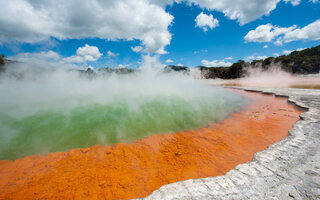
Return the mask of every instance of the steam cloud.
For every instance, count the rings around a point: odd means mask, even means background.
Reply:
[[[245,103],[243,97],[234,94],[211,86],[200,80],[196,79],[192,76],[179,73],[166,73],[160,72],[163,66],[153,57],[146,56],[140,72],[122,75],[111,73],[92,77],[74,70],[67,70],[63,68],[29,64],[17,64],[9,65],[7,71],[0,76],[0,159],[13,159],[27,155],[57,151],[63,151],[74,148],[91,146],[97,144],[113,144],[117,142],[129,142],[150,134],[167,133],[203,127],[212,122],[218,122]]]
[[[307,76],[295,75],[285,71],[281,69],[280,64],[273,63],[268,69],[264,69],[263,67],[259,66],[251,66],[246,68],[246,72],[244,77],[232,82],[232,83],[241,85],[245,86],[260,87],[297,87],[320,86],[320,78],[319,74],[311,75]]]

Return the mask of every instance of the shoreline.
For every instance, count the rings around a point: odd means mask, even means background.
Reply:
[[[295,123],[292,129],[289,130],[290,135],[284,139],[271,145],[266,149],[255,154],[253,160],[243,164],[238,165],[223,176],[189,180],[175,183],[164,186],[150,194],[145,200],[161,198],[162,199],[289,199],[316,199],[320,198],[320,151],[319,147],[320,137],[320,90],[312,90],[285,88],[264,88],[242,87],[227,87],[230,88],[277,95],[287,97],[288,101],[308,110],[300,115],[301,120]]]
[[[161,186],[166,184],[193,178],[200,178],[216,176],[224,174],[237,165],[252,160],[254,153],[265,149],[268,145],[287,137],[290,124],[284,127],[273,124],[273,128],[282,129],[282,135],[274,134],[274,138],[267,138],[253,128],[250,135],[241,133],[231,133],[235,129],[241,129],[243,125],[235,123],[234,119],[241,119],[239,113],[245,114],[242,120],[247,121],[257,121],[256,129],[262,125],[258,123],[263,114],[268,112],[268,108],[260,107],[246,113],[246,108],[254,105],[250,104],[240,111],[233,114],[218,124],[213,124],[198,130],[184,131],[172,134],[152,135],[131,144],[117,144],[110,147],[95,146],[84,149],[76,149],[65,152],[51,153],[45,156],[29,156],[12,162],[8,161],[0,161],[0,189],[0,199],[10,199],[10,197],[22,197],[37,198],[88,198],[92,199],[107,198],[134,198],[145,196]],[[292,119],[291,112],[283,113],[285,110],[279,110],[278,117],[285,121]],[[56,194],[65,187],[64,194]],[[288,99],[282,99],[282,103],[286,103]],[[243,148],[248,148],[249,152],[243,151]],[[269,113],[271,120],[274,113]],[[235,115],[239,117],[230,120]],[[132,174],[133,169],[138,172]],[[47,183],[47,186],[39,186]],[[253,126],[254,123],[246,125]],[[230,132],[227,136],[226,130]],[[229,156],[233,158],[228,161]],[[286,116],[288,118],[280,118]],[[113,161],[108,163],[105,161]],[[224,123],[225,125],[219,128]]]

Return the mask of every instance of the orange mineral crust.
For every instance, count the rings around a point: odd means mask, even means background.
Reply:
[[[254,153],[263,150],[271,144],[288,136],[288,131],[299,118],[301,111],[292,105],[287,103],[287,99],[256,93],[238,91],[239,93],[248,97],[251,102],[240,111],[231,115],[218,124],[212,124],[205,128],[169,134],[153,135],[130,144],[117,144],[113,146],[95,146],[85,149],[76,149],[65,152],[51,153],[44,156],[30,156],[13,161],[0,161],[0,199],[6,200],[11,199],[126,199],[144,197],[163,185],[188,179],[201,178],[222,175],[239,164],[252,160]]]

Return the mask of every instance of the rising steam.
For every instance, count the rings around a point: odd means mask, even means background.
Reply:
[[[14,64],[7,67],[8,69],[0,78],[0,159],[14,159],[27,155],[67,150],[72,148],[87,147],[97,144],[109,145],[119,142],[129,142],[153,134],[167,133],[203,127],[212,122],[218,122],[245,103],[243,98],[234,94],[208,85],[203,82],[185,74],[175,73],[163,73],[159,70],[153,70],[161,67],[157,60],[147,59],[140,72],[120,75],[113,73],[92,76],[73,70],[67,70],[62,68],[43,66],[36,66],[29,64]]]
[[[244,77],[234,81],[228,81],[227,85],[236,85],[254,87],[273,87],[277,88],[282,87],[288,88],[289,87],[296,87],[307,88],[320,87],[320,74],[308,75],[295,75],[291,73],[287,72],[282,69],[280,64],[273,63],[266,69],[259,65],[251,66],[246,67],[245,70]]]

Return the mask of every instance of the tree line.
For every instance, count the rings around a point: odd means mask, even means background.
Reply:
[[[246,68],[254,68],[259,67],[263,69],[263,70],[267,70],[275,65],[279,66],[283,70],[290,73],[297,74],[311,74],[320,73],[320,45],[315,47],[310,48],[300,51],[293,51],[288,55],[284,55],[277,57],[269,57],[263,60],[254,60],[251,62],[245,62],[244,60],[240,60],[229,67],[214,67],[196,66],[201,72],[203,77],[209,79],[217,78],[226,79],[234,79],[239,78],[245,75]],[[188,71],[188,67],[181,66],[168,65],[165,70],[167,71],[171,70],[176,71]]]

